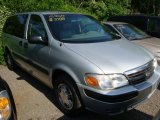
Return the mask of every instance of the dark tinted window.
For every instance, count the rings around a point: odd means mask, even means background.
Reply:
[[[3,29],[3,32],[16,36],[22,38],[24,37],[24,32],[27,19],[28,15],[26,14],[22,14],[24,15],[17,15],[9,17],[6,22]]]
[[[36,15],[31,15],[31,16],[28,29],[28,34],[27,35],[29,40],[31,38],[29,37],[36,36],[41,36],[43,39],[44,40],[48,39],[47,38],[47,34],[45,28],[45,27],[42,20],[40,16]]]

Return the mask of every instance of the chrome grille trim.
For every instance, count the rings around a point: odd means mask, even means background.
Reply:
[[[124,72],[124,74],[127,78],[128,79],[130,84],[137,84],[141,83],[145,81],[150,77],[151,77],[154,72],[154,69],[153,60],[149,62],[144,65],[134,69]]]

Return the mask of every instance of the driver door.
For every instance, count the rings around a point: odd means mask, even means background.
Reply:
[[[41,42],[43,43],[31,43],[27,42],[25,43],[26,47],[25,56],[26,57],[28,61],[28,65],[30,69],[29,72],[30,73],[34,76],[40,80],[44,83],[48,85],[49,83],[49,71],[50,65],[48,60],[50,59],[49,53],[50,49],[50,48],[47,43],[48,43],[48,37],[45,26],[44,25],[43,21],[39,15],[36,15],[34,14],[30,16],[30,18],[28,26],[27,37],[28,41],[33,37],[41,37],[43,41]]]

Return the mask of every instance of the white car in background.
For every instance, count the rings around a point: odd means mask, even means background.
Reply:
[[[122,22],[114,22],[108,21],[103,23],[109,30],[113,32],[113,34],[120,35],[122,37],[126,38],[126,39],[143,46],[148,49],[153,53],[154,53],[157,58],[158,61],[160,61],[160,39],[158,38],[157,38],[150,36],[141,30],[134,26],[130,24]]]

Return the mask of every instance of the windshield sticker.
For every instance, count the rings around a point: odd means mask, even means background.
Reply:
[[[56,14],[58,15],[53,15],[49,16],[49,20],[50,22],[55,21],[64,21],[65,19],[65,15],[64,15]]]

